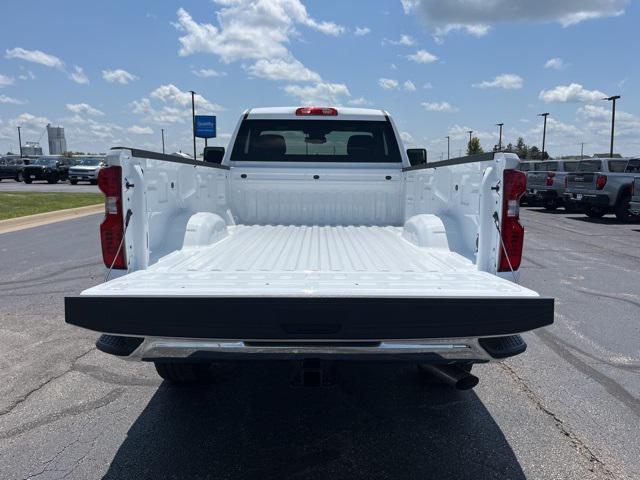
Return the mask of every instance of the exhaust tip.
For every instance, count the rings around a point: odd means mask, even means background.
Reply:
[[[463,391],[472,389],[479,384],[479,378],[472,374],[468,374],[460,379],[455,383],[455,389]]]

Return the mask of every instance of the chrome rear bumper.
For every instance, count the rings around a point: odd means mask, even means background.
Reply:
[[[135,360],[151,360],[201,358],[232,359],[239,357],[250,359],[275,358],[273,359],[307,358],[372,359],[376,357],[389,360],[405,360],[423,356],[429,357],[433,360],[486,362],[493,359],[479,343],[477,338],[434,339],[424,340],[352,341],[347,342],[325,341],[226,341],[191,339],[146,338],[126,359]]]

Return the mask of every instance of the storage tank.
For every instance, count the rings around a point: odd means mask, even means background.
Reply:
[[[67,151],[66,140],[63,127],[54,127],[49,124],[47,126],[49,149],[49,155],[59,155]]]

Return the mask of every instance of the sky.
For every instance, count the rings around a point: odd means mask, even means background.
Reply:
[[[365,1],[316,0],[110,1],[65,0],[54,4],[40,0],[13,1],[0,4],[3,27],[0,31],[0,152],[18,151],[17,125],[22,127],[22,141],[40,141],[47,153],[45,124],[64,125],[69,150],[103,152],[116,145],[161,151],[161,128],[165,133],[167,151],[192,151],[189,89],[196,91],[196,113],[217,115],[218,137],[209,144],[226,145],[241,114],[246,108],[287,105],[356,106],[387,109],[394,118],[407,147],[427,147],[430,160],[446,154],[446,135],[451,137],[451,157],[465,151],[470,129],[488,150],[498,142],[498,123],[504,123],[504,145],[522,136],[529,145],[542,143],[542,118],[536,115],[549,111],[546,149],[552,156],[579,154],[583,141],[585,155],[609,151],[611,104],[601,98],[621,94],[616,113],[616,151],[624,155],[640,155],[640,64],[637,49],[640,6],[630,0],[379,0]]]

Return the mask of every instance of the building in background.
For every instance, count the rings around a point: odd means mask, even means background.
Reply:
[[[38,142],[29,142],[28,140],[22,148],[22,154],[25,156],[40,156],[44,154],[42,148]]]
[[[49,124],[47,126],[49,149],[49,155],[59,155],[67,151],[67,147],[66,140],[63,127],[54,127]]]

